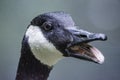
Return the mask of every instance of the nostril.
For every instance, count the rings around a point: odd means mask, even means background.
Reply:
[[[80,35],[80,37],[88,37],[85,35]]]
[[[87,35],[81,34],[77,35],[75,35],[81,38],[87,38]]]

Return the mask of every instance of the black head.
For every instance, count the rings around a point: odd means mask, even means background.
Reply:
[[[98,63],[102,63],[104,61],[104,57],[98,49],[88,44],[89,42],[97,40],[101,40],[103,41],[107,39],[107,38],[104,34],[92,33],[89,32],[84,30],[77,29],[70,15],[63,12],[50,12],[52,13],[48,13],[42,14],[34,18],[31,22],[30,26],[29,26],[27,31],[26,34],[27,37],[30,38],[31,35],[31,39],[29,39],[28,38],[33,53],[41,54],[41,53],[37,51],[39,51],[47,49],[51,53],[46,52],[46,53],[51,54],[52,50],[52,48],[46,49],[52,45],[48,45],[51,44],[56,48],[53,48],[59,51],[57,52],[61,52],[57,54],[62,54],[62,56],[67,57],[73,57],[86,60],[92,61]],[[40,48],[43,47],[41,50],[36,51],[36,49]],[[32,47],[34,44],[35,49]],[[29,29],[31,26],[32,24],[32,28],[30,29]],[[36,29],[33,28],[37,27],[36,28]],[[40,34],[40,36],[37,35]],[[54,58],[53,56],[52,58]],[[33,36],[35,37],[32,37]],[[49,58],[49,55],[48,56]]]

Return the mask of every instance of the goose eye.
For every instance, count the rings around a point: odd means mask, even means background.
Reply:
[[[51,23],[49,23],[45,22],[44,24],[43,22],[43,26],[44,30],[49,31],[50,29],[51,31],[53,27],[52,27]]]

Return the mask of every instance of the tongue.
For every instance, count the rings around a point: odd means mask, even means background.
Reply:
[[[78,45],[71,47],[71,49],[74,53],[75,52],[76,55],[80,55],[84,57],[88,58],[100,64],[102,64],[104,61],[104,57],[100,51],[96,48],[90,45],[86,44],[81,44],[83,45]]]

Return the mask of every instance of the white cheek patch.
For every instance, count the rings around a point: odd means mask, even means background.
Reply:
[[[50,66],[54,65],[57,61],[63,58],[63,57],[62,53],[55,48],[52,43],[49,42],[44,36],[40,28],[37,26],[30,25],[26,32],[26,34],[25,34],[28,38],[28,42],[32,52],[33,52],[33,55],[39,60],[43,63],[49,66]]]

